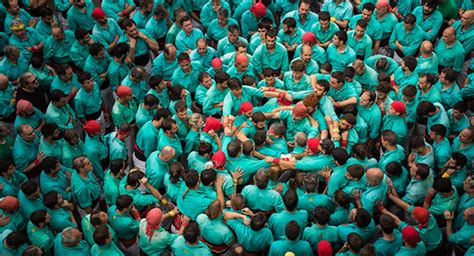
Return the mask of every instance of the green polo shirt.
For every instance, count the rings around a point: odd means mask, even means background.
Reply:
[[[171,246],[178,236],[179,235],[170,233],[161,226],[155,230],[151,238],[146,234],[147,225],[147,221],[145,218],[140,221],[139,233],[140,245],[141,250],[142,250],[149,255],[160,255],[167,249]]]
[[[263,69],[267,68],[271,68],[275,70],[281,69],[282,73],[289,70],[288,62],[289,64],[288,58],[288,54],[285,47],[279,43],[275,43],[275,47],[272,53],[269,52],[267,48],[266,43],[262,44],[255,50],[252,61],[257,73],[261,74]]]
[[[131,217],[129,212],[124,214],[120,214],[116,211],[117,207],[114,205],[108,209],[109,222],[110,226],[114,229],[118,237],[121,239],[129,240],[133,238],[138,234],[139,228],[139,221]]]
[[[71,179],[71,191],[75,202],[78,203],[78,206],[83,209],[90,207],[94,201],[98,199],[101,193],[101,188],[98,183],[96,179],[91,172],[88,173],[88,177],[86,178],[81,177],[77,172],[72,172]]]

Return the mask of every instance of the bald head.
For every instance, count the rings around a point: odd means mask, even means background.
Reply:
[[[443,39],[446,45],[452,45],[456,40],[456,32],[454,28],[450,27],[447,27],[443,32]]]
[[[0,74],[0,90],[3,90],[7,88],[8,84],[8,77],[3,74]]]
[[[161,151],[159,156],[161,159],[162,160],[166,162],[170,161],[176,154],[176,152],[174,148],[170,146],[165,146]]]
[[[369,168],[366,174],[367,183],[372,186],[376,186],[379,185],[382,180],[384,176],[384,174],[381,169],[377,168]]]
[[[467,222],[471,225],[473,225],[474,223],[474,206],[467,208],[464,212],[464,218],[466,221]]]
[[[433,45],[431,41],[425,40],[427,41],[423,41],[421,45],[421,52],[423,53],[427,53],[425,54],[431,53],[433,49]]]

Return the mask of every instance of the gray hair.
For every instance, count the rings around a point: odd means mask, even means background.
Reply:
[[[79,230],[71,227],[69,227],[63,230],[61,235],[62,243],[65,247],[74,247],[79,243],[81,239],[80,232]]]
[[[4,54],[7,58],[12,57],[14,55],[15,51],[18,51],[18,47],[14,45],[6,45],[3,50]]]
[[[303,180],[303,186],[306,192],[311,193],[317,192],[319,185],[319,178],[317,174],[315,173],[308,173],[304,175]]]
[[[275,135],[283,137],[284,135],[285,137],[286,129],[285,125],[281,122],[276,122],[278,123],[273,123],[270,127],[275,133]]]

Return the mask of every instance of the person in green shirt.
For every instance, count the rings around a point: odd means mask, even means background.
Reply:
[[[69,227],[76,228],[77,226],[76,222],[73,216],[71,211],[73,206],[72,203],[63,200],[62,196],[58,192],[54,191],[49,191],[51,192],[46,193],[44,197],[44,205],[48,208],[48,212],[51,217],[50,226],[53,232],[58,233]]]
[[[152,18],[152,14],[154,7],[154,2],[149,0],[142,0],[139,2],[140,6],[139,10],[132,15],[132,19],[136,22],[137,28],[141,29],[145,29],[145,27],[148,21]],[[155,39],[154,36],[153,39]]]
[[[453,68],[456,72],[460,72],[464,65],[464,60],[466,53],[461,42],[456,38],[456,32],[454,28],[448,26],[443,32],[443,37],[438,43],[435,49],[435,53],[437,54],[439,61],[439,65],[442,67],[449,67]]]
[[[140,222],[139,234],[140,240],[140,248],[146,253],[150,255],[159,255],[164,252],[170,249],[170,247],[177,238],[182,234],[184,229],[184,225],[182,224],[178,234],[173,234],[164,229],[162,225],[162,221],[171,218],[176,214],[176,210],[167,213],[163,213],[160,208],[154,208],[147,213],[146,218],[143,218]]]
[[[332,42],[327,48],[326,55],[328,62],[332,63],[333,67],[333,71],[341,71],[350,64],[353,63],[357,56],[356,52],[348,44],[348,36],[346,32],[340,30],[335,33],[333,37]]]
[[[2,255],[14,256],[18,255],[22,255],[23,253],[27,248],[28,244],[27,245],[28,239],[27,235],[19,231],[15,231],[7,230],[3,232],[2,233],[0,239],[1,243],[0,248],[0,253],[2,253]]]
[[[201,230],[201,236],[204,243],[210,248],[213,253],[221,253],[226,251],[235,240],[234,235],[232,231],[224,222],[233,219],[240,219],[244,222],[248,222],[245,215],[230,211],[223,212],[222,205],[219,200],[215,199],[209,206],[205,213],[198,215],[196,221],[199,226]]]
[[[277,255],[284,255],[288,253],[288,252],[292,252],[296,255],[314,255],[309,242],[306,241],[299,238],[302,229],[296,221],[292,220],[285,225],[285,231],[286,239],[282,240],[274,240],[271,245],[269,251],[268,255],[276,256]]]
[[[144,213],[153,208],[157,206],[159,201],[163,199],[162,195],[149,183],[147,178],[144,178],[144,173],[136,168],[132,168],[126,178],[126,183],[119,186],[119,190],[121,195],[130,195],[133,199],[134,205],[139,212]],[[147,192],[143,194],[139,191],[139,186],[144,186],[150,193]]]
[[[207,245],[204,242],[200,241],[201,232],[198,223],[190,223],[183,229],[183,235],[178,236],[171,245],[171,249],[174,255],[179,256],[190,255],[188,254],[195,255],[199,255],[208,256],[212,255],[211,251]]]
[[[193,27],[191,19],[189,16],[185,16],[185,17],[178,21],[179,22],[181,27],[182,27],[182,30],[177,34],[175,43],[176,47],[179,52],[184,53],[190,54],[192,50],[196,49],[196,43],[199,38],[204,38],[204,36],[202,32],[198,29]]]
[[[59,90],[53,90],[50,95],[51,101],[46,111],[45,118],[48,123],[55,123],[61,131],[74,128],[74,125],[76,121],[76,116],[74,111],[68,103],[68,97],[63,91]]]
[[[371,38],[366,34],[366,30],[368,27],[367,21],[360,19],[357,23],[354,30],[349,31],[347,34],[348,39],[347,41],[347,45],[354,50],[358,59],[367,60],[372,54],[372,45],[373,43]]]
[[[105,225],[100,225],[94,230],[93,237],[95,244],[91,247],[90,252],[91,255],[110,256],[123,256],[125,255],[117,246],[113,241],[113,238],[109,228]]]
[[[437,36],[443,22],[443,17],[441,13],[437,9],[439,1],[434,2],[426,2],[421,6],[414,8],[412,13],[416,18],[416,22],[419,27],[424,31],[424,39],[434,42]]]
[[[105,114],[101,111],[106,108],[102,99],[99,86],[92,79],[92,75],[87,71],[80,74],[78,81],[80,82],[82,86],[77,93],[74,98],[74,108],[76,112],[77,117],[81,122],[85,124],[88,120],[96,120],[100,118]]]
[[[417,256],[426,255],[427,251],[426,248],[425,243],[421,241],[420,234],[415,228],[408,226],[402,230],[402,235],[404,243],[404,246],[401,247],[395,255],[398,256],[408,256],[415,255]]]
[[[177,59],[180,68],[176,68],[171,78],[172,84],[175,85],[181,85],[187,90],[191,93],[194,94],[199,83],[198,78],[199,74],[204,70],[202,66],[199,62],[195,61],[191,61],[190,56],[186,53],[180,53]]]
[[[86,134],[84,144],[84,154],[91,162],[93,166],[94,174],[98,177],[102,177],[105,169],[107,169],[109,162],[109,150],[107,146],[107,142],[101,133],[101,126],[96,120],[91,120],[86,123],[83,127]]]
[[[341,256],[345,256],[362,255],[360,254],[363,248],[364,240],[363,242],[362,236],[355,232],[351,233],[347,236],[347,241],[344,245],[339,251],[336,255]]]
[[[72,196],[74,200],[78,205],[78,210],[82,217],[93,211],[98,205],[100,197],[101,192],[101,188],[92,173],[93,167],[91,162],[85,157],[80,157],[75,159],[73,164],[76,171],[72,173],[71,178],[71,190]]]
[[[100,43],[92,43],[89,47],[88,52],[89,50],[89,55],[86,60],[84,66],[84,71],[89,72],[92,76],[93,80],[101,89],[105,89],[109,86],[110,82],[108,79],[108,68],[112,60],[112,59],[106,51],[105,47]]]
[[[132,131],[132,127],[128,124],[122,124],[115,133],[113,132],[106,135],[106,142],[109,149],[109,160],[112,161],[118,159],[122,160],[128,163],[129,158],[129,154],[127,146],[127,139],[131,135]],[[103,172],[99,177],[102,182],[103,179]]]
[[[401,247],[403,243],[402,236],[401,232],[396,229],[396,225],[393,219],[388,215],[382,214],[379,221],[383,236],[375,241],[374,246],[376,253],[383,255],[394,255]]]
[[[110,206],[114,204],[119,195],[119,187],[120,181],[124,175],[124,170],[125,166],[123,160],[118,159],[111,161],[110,165],[109,170],[106,171],[104,179],[104,186],[103,184],[104,196],[105,202]]]
[[[65,140],[61,139],[60,132],[57,125],[53,123],[47,123],[42,127],[41,132],[43,136],[40,140],[39,148],[39,152],[43,152],[45,156],[53,156],[57,158],[62,163],[62,150],[64,141]]]
[[[52,255],[53,243],[54,237],[53,233],[50,229],[49,225],[51,220],[51,216],[47,212],[46,210],[37,210],[31,214],[30,219],[27,226],[27,231],[28,237],[32,244],[38,247],[42,250],[45,255]]]
[[[303,61],[301,60],[296,60],[291,63],[291,71],[286,71],[283,77],[283,81],[285,85],[285,89],[288,91],[305,91],[310,90],[312,89],[310,80],[309,76],[305,73],[305,65]]]
[[[185,176],[184,179],[185,183],[181,185],[178,197],[177,205],[180,212],[187,216],[192,220],[195,220],[199,214],[204,213],[208,207],[216,198],[216,194],[213,190],[212,193],[206,193],[206,189],[204,186],[200,186],[201,184],[198,172],[194,170],[190,170]],[[217,194],[217,198],[224,204],[224,196],[222,186],[225,177],[219,176],[215,182],[215,187]]]
[[[109,224],[109,218],[107,213],[103,211],[99,210],[97,210],[87,215],[83,218],[82,219],[81,224],[84,236],[84,238],[92,247],[95,243],[95,242],[93,238],[93,234],[96,228],[97,228],[103,225],[107,226],[111,234],[113,243],[117,245],[118,245],[118,241],[117,236],[115,231]]]
[[[390,37],[389,44],[391,49],[395,50],[400,57],[409,56],[414,56],[418,51],[423,39],[424,35],[424,31],[416,24],[417,18],[413,14],[409,14],[404,17],[403,22],[398,23],[395,27]]]
[[[432,145],[434,150],[434,154],[436,166],[439,169],[443,168],[448,161],[451,156],[451,146],[446,136],[446,127],[441,124],[434,124],[431,128],[429,135],[433,141]]]
[[[72,62],[72,60],[69,53],[75,41],[73,32],[68,30],[66,31],[58,24],[54,24],[52,27],[52,31],[51,35],[45,41],[43,50],[44,54],[45,61],[59,64],[63,64],[67,63]]]
[[[89,255],[90,251],[90,247],[88,243],[84,240],[82,240],[82,233],[76,228],[69,227],[60,232],[59,232],[54,240],[54,255]]]
[[[279,213],[275,213],[271,215],[268,221],[268,228],[272,231],[275,242],[277,240],[285,239],[285,226],[291,221],[296,221],[300,227],[306,227],[308,218],[308,213],[304,210],[298,210],[296,209],[298,202],[298,197],[295,190],[290,189],[283,195],[283,201],[285,205],[285,210]],[[304,232],[302,228],[300,233]]]
[[[0,158],[0,181],[3,187],[0,191],[0,195],[3,197],[8,196],[18,196],[20,189],[21,185],[27,181],[27,176],[22,173],[16,170],[13,161],[9,158]]]
[[[460,91],[459,87],[456,82],[458,72],[453,69],[449,67],[445,67],[441,72],[439,76],[439,81],[434,85],[439,92],[441,97],[441,102],[446,110],[450,109],[457,103],[462,101],[461,91]]]
[[[36,182],[32,180],[28,180],[28,181],[24,183],[21,187],[21,191],[19,192],[18,197],[19,202],[21,202],[19,211],[25,220],[29,219],[32,213],[37,210],[47,210],[43,203],[43,197],[41,193],[40,188]]]
[[[229,74],[225,72],[221,71],[217,71],[214,77],[215,83],[207,90],[206,95],[204,99],[203,106],[203,113],[207,115],[217,116],[222,114],[223,102],[224,98],[225,98],[229,91],[227,82],[230,78]]]
[[[376,229],[375,224],[371,217],[369,212],[363,208],[356,209],[352,209],[357,213],[353,213],[349,216],[350,222],[354,222],[347,225],[338,225],[337,230],[339,236],[342,241],[347,241],[350,234],[355,233],[359,235],[365,243],[369,242],[373,235]]]
[[[76,66],[82,69],[84,69],[85,63],[89,55],[89,48],[94,42],[95,38],[91,37],[90,33],[88,31],[83,28],[77,28],[75,32],[74,33],[76,40],[73,44],[71,48],[71,52],[70,53],[72,61]]]
[[[147,158],[145,174],[152,186],[158,189],[162,187],[163,183],[163,179],[164,175],[168,172],[169,165],[172,159],[174,159],[176,152],[173,147],[169,146],[165,146],[160,150],[155,151],[151,153],[149,157]]]
[[[329,12],[327,11],[321,11],[318,18],[319,22],[312,25],[311,30],[316,36],[317,38],[317,45],[325,49],[328,47],[332,40],[331,40],[334,35],[339,29],[338,25],[335,22],[331,21],[331,16]]]
[[[461,246],[465,249],[468,249],[471,245],[471,238],[474,231],[474,207],[470,207],[464,210],[463,216],[465,221],[465,223],[458,232],[454,232],[453,226],[454,212],[447,210],[444,212],[444,217],[446,220],[446,235],[450,243]]]
[[[406,222],[402,221],[395,215],[387,210],[383,207],[378,206],[380,212],[384,214],[390,215],[394,220],[399,230],[403,230],[407,227],[412,227],[419,232],[421,239],[426,246],[426,251],[432,251],[436,250],[439,246],[442,240],[442,234],[437,222],[432,214],[427,209],[420,207],[415,207],[403,201],[391,192],[388,196],[388,198],[405,211],[412,216],[415,221],[416,226],[409,226]]]
[[[285,17],[282,23],[282,27],[278,33],[278,42],[282,44],[286,49],[289,55],[289,56],[293,56],[295,52],[297,47],[301,42],[302,41],[302,37],[305,32],[302,28],[298,27],[297,28],[297,23],[295,19],[292,17]]]
[[[240,244],[245,248],[247,252],[252,252],[257,254],[261,254],[270,247],[273,240],[272,231],[265,226],[266,222],[266,216],[262,214],[258,214],[251,217],[250,225],[246,225],[238,220],[229,220],[227,224],[232,228],[236,235],[237,241]]]
[[[255,211],[257,210],[267,212],[273,211],[280,212],[284,210],[283,200],[280,194],[274,190],[267,190],[267,186],[269,181],[269,178],[266,170],[262,169],[255,174],[254,179],[255,185],[249,185],[245,186],[241,193],[247,201],[247,204],[250,209]]]
[[[255,51],[253,57],[252,62],[260,79],[264,79],[263,78],[262,70],[266,68],[272,68],[276,73],[279,79],[282,79],[284,72],[288,71],[288,54],[286,48],[280,43],[276,42],[277,32],[273,29],[268,29],[265,34],[265,43],[260,45]]]
[[[458,134],[460,134],[462,130],[468,127],[470,123],[469,120],[466,115],[467,111],[467,105],[463,102],[459,102],[455,104],[454,104],[452,108],[453,109],[448,110],[447,112],[450,122],[450,127],[449,136],[448,134],[449,139],[455,138]]]
[[[62,158],[62,165],[68,168],[72,168],[72,164],[74,159],[80,156],[84,155],[84,146],[83,142],[79,137],[77,130],[72,129],[68,129],[64,131],[63,135],[64,143],[63,141]]]
[[[59,161],[54,157],[46,157],[43,161],[42,165],[43,171],[40,176],[40,188],[42,193],[45,194],[51,191],[57,191],[65,200],[72,201],[70,189],[70,178],[72,170],[69,170],[60,165]]]
[[[135,114],[137,110],[137,103],[133,99],[133,92],[131,88],[127,86],[119,86],[117,89],[117,94],[118,98],[114,105],[112,109],[112,118],[116,127],[120,127],[123,124],[133,124],[135,121]]]
[[[303,232],[302,239],[309,242],[313,251],[317,251],[318,245],[320,241],[325,240],[329,242],[333,248],[338,248],[341,244],[341,242],[338,235],[336,226],[329,225],[328,223],[331,215],[329,211],[326,207],[321,206],[317,206],[314,210],[313,216],[316,222],[310,226],[305,228]]]
[[[6,45],[3,50],[4,54],[4,58],[0,62],[0,73],[6,75],[10,81],[14,81],[18,79],[22,74],[28,71],[29,63],[27,57],[20,53],[16,45]]]
[[[453,187],[451,182],[449,178],[444,178],[440,177],[442,178],[437,178],[433,184],[433,188],[429,189],[426,197],[425,198],[423,206],[428,209],[433,216],[438,217],[442,217],[445,210],[452,212],[456,209],[459,199],[458,193],[455,187]]]
[[[133,204],[133,198],[128,195],[120,195],[117,199],[115,204],[108,209],[108,213],[110,225],[115,231],[117,234],[120,245],[126,253],[131,253],[131,255],[139,255],[139,244],[137,238],[139,231],[139,218],[140,220],[139,212],[135,208]]]
[[[135,10],[136,6],[134,2],[134,1],[127,0],[117,1],[105,0],[107,1],[102,2],[101,7],[107,15],[109,17],[117,21],[121,18],[123,18],[127,17]]]
[[[90,31],[92,30],[95,24],[92,14],[94,8],[94,4],[91,0],[76,1],[73,1],[73,5],[72,5],[67,12],[67,16],[68,28],[73,31],[80,27]]]

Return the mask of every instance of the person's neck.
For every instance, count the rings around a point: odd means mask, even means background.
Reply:
[[[79,171],[81,172],[78,172],[79,176],[83,177],[84,178],[88,178],[87,172],[83,171]]]
[[[384,13],[383,13],[379,15],[377,15],[377,19],[379,20],[385,18],[383,17],[387,16],[388,12]]]
[[[466,30],[470,28],[472,24],[473,23],[467,23],[466,25],[462,25],[462,30]]]
[[[398,147],[395,145],[385,145],[386,152],[387,151],[392,151],[396,149]]]
[[[383,239],[387,241],[391,241],[395,240],[395,236],[392,234],[394,233],[390,234],[383,233]]]
[[[343,52],[346,48],[346,44],[341,44],[337,47],[337,51],[339,52]]]
[[[435,138],[435,140],[437,144],[441,143],[444,139],[444,137],[438,137],[440,138]]]
[[[32,93],[35,91],[35,88],[33,88],[21,87],[25,92]]]
[[[118,98],[118,100],[117,100],[120,104],[124,105],[128,105],[128,101],[124,98]]]
[[[446,42],[445,40],[445,45],[448,47],[453,46],[456,42],[456,40],[451,41],[453,42]]]
[[[315,223],[316,226],[320,228],[325,228],[326,226],[327,225],[318,224],[320,223]]]
[[[448,81],[444,84],[442,84],[442,88],[444,89],[449,88],[455,83],[449,82]]]
[[[56,178],[58,177],[58,173],[48,173],[50,174],[46,174],[51,177]]]
[[[173,133],[165,132],[165,136],[169,137],[170,138],[174,138],[174,134]]]
[[[424,53],[426,52],[421,52],[422,57],[424,58],[428,58],[432,57],[433,53],[432,55],[432,52],[428,52]]]
[[[52,137],[48,136],[49,137],[44,137],[44,141],[45,141],[49,144],[55,144],[55,141]]]

